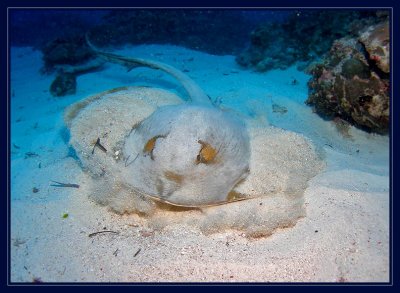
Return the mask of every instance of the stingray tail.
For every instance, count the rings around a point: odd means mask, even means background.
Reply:
[[[174,67],[160,62],[143,59],[127,57],[107,52],[101,51],[93,45],[89,39],[88,34],[86,34],[86,41],[91,50],[98,56],[103,59],[109,62],[119,64],[127,68],[128,72],[138,67],[147,67],[158,70],[161,70],[171,75],[179,81],[185,89],[189,96],[191,101],[210,104],[209,98],[197,84],[189,77],[181,71]]]

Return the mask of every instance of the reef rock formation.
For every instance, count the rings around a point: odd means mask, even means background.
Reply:
[[[339,117],[365,129],[380,133],[387,133],[389,125],[389,22],[383,22],[376,25],[370,26],[363,30],[358,38],[343,38],[335,41],[328,55],[322,62],[315,65],[310,71],[313,76],[309,83],[310,93],[306,103],[314,106],[317,113],[329,118]]]

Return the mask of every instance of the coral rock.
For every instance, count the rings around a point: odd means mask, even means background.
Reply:
[[[315,65],[310,71],[313,76],[309,83],[310,94],[306,103],[314,106],[317,113],[330,118],[340,117],[364,129],[380,133],[387,133],[389,126],[389,71],[389,65],[384,65],[386,61],[378,62],[371,61],[371,56],[377,55],[380,51],[372,48],[384,47],[388,53],[390,44],[386,42],[387,38],[383,36],[388,30],[388,22],[384,22],[375,26],[369,27],[361,33],[361,37],[351,38],[343,38],[334,42],[329,53],[323,61]],[[359,40],[365,41],[364,45],[367,51],[360,45]],[[380,60],[384,60],[388,55],[384,54]],[[378,40],[382,41],[378,47]]]
[[[390,68],[389,59],[389,40],[390,36],[389,29],[389,22],[385,22],[377,25],[368,27],[366,31],[362,33],[362,34],[359,40],[364,46],[369,55],[369,59],[376,63],[377,67],[386,73],[389,73]]]

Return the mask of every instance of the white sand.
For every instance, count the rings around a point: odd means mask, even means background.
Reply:
[[[11,48],[11,173],[11,280],[15,282],[30,282],[36,277],[45,282],[104,282],[212,281],[231,282],[245,281],[272,282],[368,282],[372,281],[385,282],[389,281],[389,140],[387,136],[370,134],[351,128],[348,137],[343,137],[331,122],[325,121],[312,112],[311,108],[305,105],[308,76],[294,69],[258,73],[242,70],[235,62],[232,56],[213,56],[172,46],[141,46],[119,50],[121,54],[155,59],[189,71],[189,75],[214,99],[221,99],[223,107],[244,113],[253,113],[260,121],[306,135],[320,150],[328,167],[310,181],[305,193],[306,216],[293,227],[279,230],[268,238],[248,239],[241,232],[225,231],[207,236],[190,226],[174,225],[161,231],[151,231],[143,226],[143,220],[135,215],[116,215],[89,200],[82,190],[50,187],[51,180],[85,185],[90,179],[81,169],[76,160],[69,156],[68,141],[62,118],[64,107],[91,94],[124,85],[153,85],[177,92],[181,96],[185,94],[173,79],[161,73],[145,69],[138,69],[128,73],[121,67],[110,64],[102,71],[78,77],[77,95],[58,98],[51,97],[48,89],[54,77],[37,74],[42,64],[40,53],[29,48]],[[284,114],[272,112],[273,103],[286,107],[289,111]],[[103,230],[119,231],[119,234],[104,233],[88,238],[89,233]],[[24,158],[27,152],[38,153],[37,157]],[[290,85],[293,78],[298,81],[299,85]],[[33,187],[40,189],[37,193],[32,192]],[[68,217],[63,219],[63,213],[68,213]],[[12,147],[13,143],[21,148]]]

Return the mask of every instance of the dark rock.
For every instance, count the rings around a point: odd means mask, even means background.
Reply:
[[[48,71],[52,69],[57,65],[74,65],[83,63],[94,57],[93,53],[87,45],[85,39],[84,35],[64,38],[57,38],[47,43],[42,49],[43,55],[43,59],[45,63],[45,67]]]
[[[75,94],[76,90],[76,78],[75,74],[67,73],[59,73],[56,77],[54,81],[52,83],[50,87],[50,93],[54,96],[58,97],[68,95]]]

